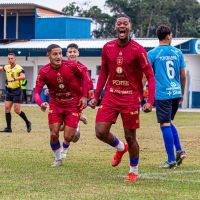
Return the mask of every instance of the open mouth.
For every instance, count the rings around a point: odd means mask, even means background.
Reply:
[[[120,37],[124,37],[126,33],[126,31],[124,30],[119,30],[119,35]]]

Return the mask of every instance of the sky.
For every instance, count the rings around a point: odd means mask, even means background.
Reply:
[[[76,3],[79,7],[83,7],[87,9],[87,6],[84,6],[84,3],[87,2],[89,7],[91,7],[95,5],[99,7],[101,10],[104,9],[105,0],[60,0],[56,0],[56,2],[60,1],[59,2],[59,5],[53,1],[55,0],[48,0],[53,2],[49,4],[49,7],[52,3],[54,9],[55,7],[59,8],[61,11],[62,9],[63,8],[70,3],[75,2],[76,2]],[[42,0],[39,1],[42,3]]]
[[[104,12],[109,12],[109,9],[104,7],[105,1],[106,0],[0,0],[0,3],[17,2],[22,2],[27,3],[27,2],[39,4],[44,6],[47,7],[61,11],[62,9],[63,8],[70,3],[75,2],[76,2],[77,5],[82,8],[87,9],[86,5],[85,7],[84,4],[85,2],[89,2],[89,7],[96,5]],[[199,1],[200,3],[200,0],[198,0]]]
[[[61,11],[62,9],[63,8],[70,3],[75,2],[79,7],[83,7],[83,8],[87,9],[87,7],[84,7],[84,3],[87,2],[89,3],[89,7],[94,6],[92,5],[96,5],[102,10],[106,8],[104,8],[105,0],[0,0],[0,3],[16,3],[14,2],[23,3],[33,3],[41,5],[47,7],[57,10]]]

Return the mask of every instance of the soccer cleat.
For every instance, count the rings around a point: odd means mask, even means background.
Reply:
[[[135,182],[139,179],[138,175],[134,174],[133,172],[129,172],[128,176],[124,179],[124,182]]]
[[[27,132],[30,133],[32,129],[32,125],[31,122],[29,122],[26,124],[27,128]]]
[[[185,151],[180,151],[182,152],[178,152],[176,156],[176,157],[177,166],[180,166],[181,165],[184,158],[186,158],[186,154]]]
[[[113,158],[112,162],[112,166],[115,167],[119,165],[121,161],[122,157],[124,154],[125,153],[128,151],[128,145],[126,144],[124,144],[124,148],[125,147],[123,151],[119,151],[117,150]]]
[[[161,164],[160,168],[167,169],[175,169],[177,167],[177,163],[175,161],[170,163],[167,161],[162,165]]]
[[[81,114],[80,118],[80,122],[81,121],[85,124],[87,124],[88,123],[87,118],[85,115]]]
[[[12,131],[12,129],[7,127],[5,128],[3,128],[5,129],[0,131],[0,132],[4,132],[11,133]]]
[[[54,161],[51,166],[54,167],[58,167],[62,165],[62,160],[61,159],[59,160],[54,160]]]
[[[61,153],[61,159],[65,159],[67,156],[67,150],[69,149],[63,150],[62,148]]]

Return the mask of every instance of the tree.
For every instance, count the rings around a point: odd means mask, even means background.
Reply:
[[[74,2],[65,7],[63,10],[67,15],[76,16],[87,17],[92,18],[95,25],[95,29],[93,31],[94,36],[97,38],[102,38],[115,37],[115,33],[114,28],[116,16],[122,13],[128,15],[131,19],[133,26],[133,32],[136,37],[155,37],[156,27],[161,24],[166,24],[171,26],[174,37],[200,37],[200,3],[196,0],[164,0],[160,1],[154,0],[148,1],[150,0],[106,0],[105,4],[111,11],[112,15],[106,14],[108,13],[103,13],[101,9],[96,6],[91,7],[86,10],[80,9],[80,7]]]
[[[97,38],[104,37],[108,37],[113,35],[113,31],[110,30],[110,26],[112,21],[112,17],[109,15],[105,13],[102,13],[101,9],[96,6],[92,6],[94,7],[89,8],[89,10],[85,10],[79,15],[82,17],[87,17],[92,18],[96,27],[95,26],[95,30],[93,30],[93,32]]]
[[[81,10],[79,6],[77,6],[75,2],[70,3],[68,6],[67,6],[62,9],[62,10],[66,15],[71,16],[78,16],[81,12]]]

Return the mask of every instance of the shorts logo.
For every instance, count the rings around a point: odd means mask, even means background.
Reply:
[[[78,117],[79,115],[79,113],[74,113],[73,111],[72,115]]]
[[[129,113],[131,114],[129,115],[134,115],[138,114],[138,111],[134,111]]]

